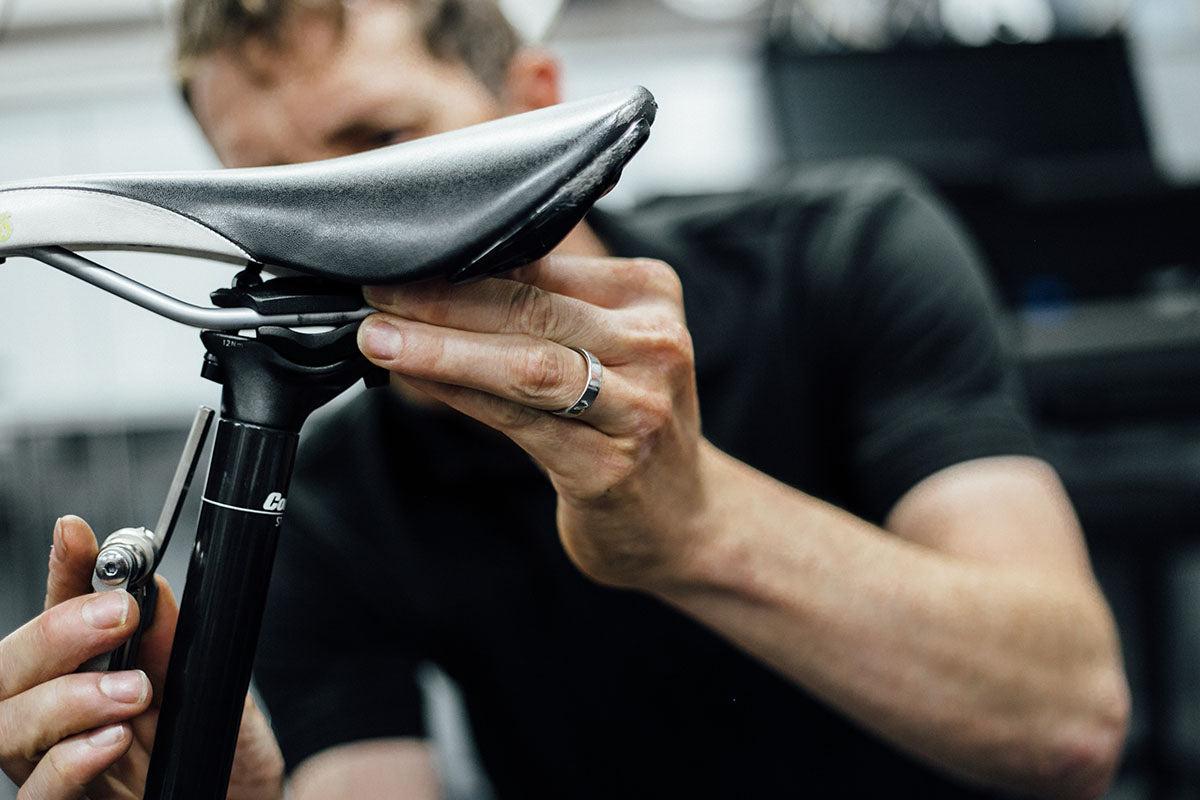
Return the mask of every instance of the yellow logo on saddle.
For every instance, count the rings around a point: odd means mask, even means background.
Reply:
[[[0,215],[0,243],[6,242],[10,237],[12,233],[12,226],[10,220],[10,214],[6,213]]]

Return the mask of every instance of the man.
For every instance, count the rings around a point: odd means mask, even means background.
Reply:
[[[362,325],[360,347],[393,374],[398,395],[368,394],[312,438],[297,470],[258,669],[297,797],[436,797],[437,786],[413,676],[419,660],[436,661],[461,682],[485,766],[502,796],[611,797],[672,796],[966,796],[996,786],[1051,797],[1098,797],[1116,770],[1129,704],[1112,619],[1094,581],[1075,517],[1052,470],[1032,457],[1007,386],[990,304],[969,248],[932,202],[889,170],[867,167],[809,174],[752,196],[576,228],[551,257],[504,278],[454,288],[438,283],[366,290],[380,313]],[[317,160],[558,102],[557,67],[543,52],[510,44],[489,2],[460,0],[257,3],[185,2],[181,70],[196,119],[227,166]],[[125,636],[136,621],[127,601],[87,597],[86,577],[96,542],[81,520],[65,518],[56,529],[45,614],[0,644],[0,762],[32,798],[139,794],[173,612],[169,595],[145,647],[147,674],[69,675],[74,665]],[[230,797],[278,797],[280,757],[261,714],[248,705]],[[575,419],[552,415],[580,398],[588,375],[575,348],[587,348],[604,366],[595,405]]]

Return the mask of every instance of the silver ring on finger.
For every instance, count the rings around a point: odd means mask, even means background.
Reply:
[[[583,357],[587,365],[588,371],[588,379],[584,390],[576,401],[565,408],[551,412],[557,416],[566,417],[578,417],[590,408],[594,403],[600,391],[603,378],[603,367],[599,360],[584,348],[574,347],[572,349]]]

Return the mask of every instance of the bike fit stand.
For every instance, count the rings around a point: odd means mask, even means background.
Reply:
[[[300,430],[309,414],[364,377],[387,377],[359,355],[355,339],[357,322],[318,333],[271,327],[259,328],[256,337],[208,330],[200,335],[207,351],[202,375],[223,385],[222,408],[170,661],[144,798],[152,800],[221,800],[225,797]],[[253,308],[261,312],[330,311],[361,305],[361,295],[311,279],[278,279],[263,283],[249,270],[241,274],[234,289],[213,293],[216,306]]]

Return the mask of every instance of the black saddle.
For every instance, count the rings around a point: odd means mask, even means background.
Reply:
[[[657,108],[650,93],[640,88],[547,108],[353,156],[297,165],[188,173],[87,176],[0,185],[0,256],[47,247],[71,249],[152,249],[241,263],[257,263],[356,284],[385,284],[442,275],[458,281],[505,270],[546,255],[618,179],[623,167],[646,139]]]

